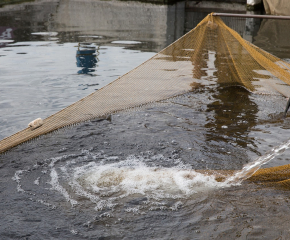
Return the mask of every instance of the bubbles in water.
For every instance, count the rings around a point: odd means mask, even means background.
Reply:
[[[146,195],[150,194],[150,196],[157,199],[164,198],[168,198],[187,197],[199,191],[217,187],[221,183],[217,183],[214,177],[201,174],[190,169],[174,168],[169,168],[149,167],[142,160],[132,158],[116,163],[101,165],[95,164],[91,164],[84,166],[76,172],[74,180],[77,180],[83,187],[85,189],[101,195],[107,192],[126,195],[135,194]]]
[[[290,140],[274,148],[268,153],[245,166],[230,177],[220,176],[218,172],[211,171],[212,175],[204,174],[192,169],[190,165],[186,164],[179,158],[174,158],[174,153],[168,158],[150,151],[130,156],[126,158],[119,156],[108,156],[102,151],[95,153],[90,150],[83,150],[78,154],[65,155],[40,161],[29,168],[16,171],[12,179],[17,183],[17,191],[23,194],[27,194],[31,200],[52,209],[65,206],[63,203],[68,202],[66,206],[77,208],[84,211],[95,212],[99,219],[117,217],[118,214],[144,214],[148,211],[162,210],[177,211],[185,205],[187,200],[201,197],[201,194],[217,189],[239,184],[258,169],[262,165],[285,151],[290,145]],[[219,176],[223,178],[223,182],[218,181]]]
[[[193,170],[179,159],[167,158],[160,154],[156,155],[150,153],[139,156],[131,156],[122,159],[118,156],[106,156],[103,152],[93,153],[87,150],[83,150],[79,155],[64,155],[60,157],[52,158],[44,160],[41,164],[36,164],[29,169],[17,171],[13,179],[17,182],[17,190],[36,197],[36,201],[47,206],[55,206],[60,198],[69,203],[73,207],[85,208],[97,211],[102,211],[99,217],[110,217],[113,210],[120,209],[127,213],[135,214],[157,209],[177,211],[182,205],[182,201],[195,196],[199,193],[228,186],[227,183],[217,182],[214,176],[199,173]],[[162,163],[168,164],[171,160],[170,167],[162,167]],[[45,198],[42,196],[50,196]]]

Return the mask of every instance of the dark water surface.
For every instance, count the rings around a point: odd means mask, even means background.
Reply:
[[[280,121],[282,106],[276,103],[283,99],[248,94],[243,88],[218,88],[185,95],[135,112],[117,114],[106,120],[97,120],[85,123],[53,133],[17,147],[0,157],[1,191],[1,236],[7,239],[44,239],[79,239],[248,239],[273,239],[280,237],[285,240],[289,234],[289,192],[262,187],[246,182],[239,185],[231,185],[218,182],[209,176],[195,172],[194,169],[238,169],[278,143],[288,139],[289,127],[289,120]],[[286,152],[270,163],[276,165],[290,163]],[[236,104],[240,101],[242,96],[244,104],[236,108]],[[215,102],[224,95],[224,102]],[[232,99],[231,93],[238,97]],[[212,109],[213,101],[216,107]]]
[[[255,95],[240,87],[227,87],[219,84],[197,89],[193,92],[140,109],[111,115],[106,119],[98,119],[52,133],[19,146],[0,156],[0,239],[289,239],[290,204],[288,191],[262,187],[248,182],[240,184],[227,184],[216,181],[213,177],[199,173],[194,170],[237,170],[288,139],[290,120],[282,118],[286,101],[283,96]],[[183,2],[171,6],[116,1],[55,1],[51,0],[26,3],[0,8],[0,137],[5,137],[25,127],[32,120],[38,117],[44,118],[107,84],[143,62],[194,27],[207,14],[185,11]],[[279,31],[285,23],[238,19],[224,19],[227,23],[249,41],[278,56],[286,59],[290,57],[287,35],[290,31]],[[273,166],[289,164],[289,150],[264,166]]]

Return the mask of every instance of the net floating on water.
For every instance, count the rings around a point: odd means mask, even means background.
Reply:
[[[243,86],[253,93],[266,94],[281,94],[290,98],[290,64],[268,53],[243,39],[239,34],[225,24],[220,17],[209,14],[192,30],[145,62],[106,86],[43,120],[43,126],[33,129],[27,128],[0,141],[0,154],[21,143],[64,127],[69,126],[92,119],[101,117],[121,111],[138,107],[173,97],[213,83],[219,84]],[[259,170],[252,178],[258,177]]]

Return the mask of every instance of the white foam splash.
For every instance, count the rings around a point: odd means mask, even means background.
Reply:
[[[38,177],[34,182],[34,184],[39,186],[40,177]]]
[[[162,154],[155,155],[151,154],[138,156],[130,156],[121,161],[119,156],[106,156],[103,151],[97,153],[93,153],[88,150],[82,150],[80,155],[65,155],[53,158],[47,159],[40,165],[34,165],[29,169],[16,171],[13,179],[17,184],[17,191],[28,195],[37,201],[49,207],[57,208],[56,206],[45,199],[40,198],[34,193],[36,188],[47,189],[45,184],[49,183],[52,187],[47,190],[57,191],[74,207],[77,203],[79,207],[86,206],[91,206],[94,210],[99,211],[104,210],[110,213],[117,207],[124,208],[124,211],[133,214],[144,214],[148,210],[170,210],[175,211],[182,207],[183,200],[201,195],[199,193],[228,187],[239,184],[245,179],[249,177],[263,165],[275,157],[283,153],[286,149],[290,147],[290,140],[274,148],[268,153],[260,157],[253,162],[245,165],[243,169],[227,179],[223,182],[218,182],[215,175],[207,175],[193,170],[190,165],[184,164],[181,159],[167,159]],[[156,163],[167,162],[171,160],[171,167],[164,167],[153,165]],[[33,187],[26,183],[28,179],[32,179]]]
[[[182,199],[190,198],[201,192],[205,192],[230,186],[229,184],[216,181],[215,176],[200,173],[193,170],[189,165],[185,164],[179,159],[166,159],[163,155],[129,156],[124,161],[115,156],[108,156],[102,153],[93,154],[89,151],[82,151],[80,156],[74,155],[65,155],[45,160],[43,164],[34,166],[28,170],[17,171],[13,179],[17,184],[17,190],[26,193],[21,186],[22,182],[30,190],[33,199],[35,188],[44,188],[50,191],[58,191],[73,208],[76,205],[80,206],[90,204],[93,210],[100,211],[104,210],[109,212],[117,207],[123,207],[125,212],[136,214],[143,214],[148,210],[178,210],[182,205]],[[162,167],[153,165],[160,160],[165,161],[172,161],[173,167]],[[22,179],[31,179],[33,186],[33,191],[28,183]],[[47,200],[36,197],[40,203]],[[45,185],[50,183],[51,187],[47,189]],[[35,175],[37,171],[40,175]]]
[[[12,178],[12,180],[14,180],[17,184],[17,191],[20,192],[24,193],[25,192],[21,185],[21,180],[22,174],[26,171],[24,170],[18,170],[18,172],[17,170]]]
[[[75,175],[78,181],[86,190],[94,192],[96,194],[111,194],[115,193],[121,197],[136,194],[145,196],[150,195],[153,199],[172,198],[182,198],[187,197],[198,192],[229,186],[225,183],[217,182],[214,176],[205,175],[197,172],[191,169],[171,168],[166,168],[150,167],[138,159],[121,161],[116,163],[92,166],[90,163],[90,169],[86,166],[82,167],[84,171],[78,170],[78,174]]]
[[[50,175],[51,177],[51,181],[49,182],[51,185],[53,190],[55,190],[59,192],[64,196],[67,201],[71,203],[72,207],[73,206],[79,203],[78,202],[70,197],[69,193],[67,192],[65,188],[60,185],[58,179],[58,175],[55,169],[53,168],[51,171]]]

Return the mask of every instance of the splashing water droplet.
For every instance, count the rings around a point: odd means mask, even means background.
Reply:
[[[239,184],[246,179],[250,177],[263,165],[267,163],[273,159],[277,156],[282,154],[287,149],[290,147],[290,139],[282,144],[273,148],[273,149],[264,155],[258,158],[254,161],[247,164],[241,169],[243,170],[238,171],[232,176],[228,178],[225,182],[229,184]]]

